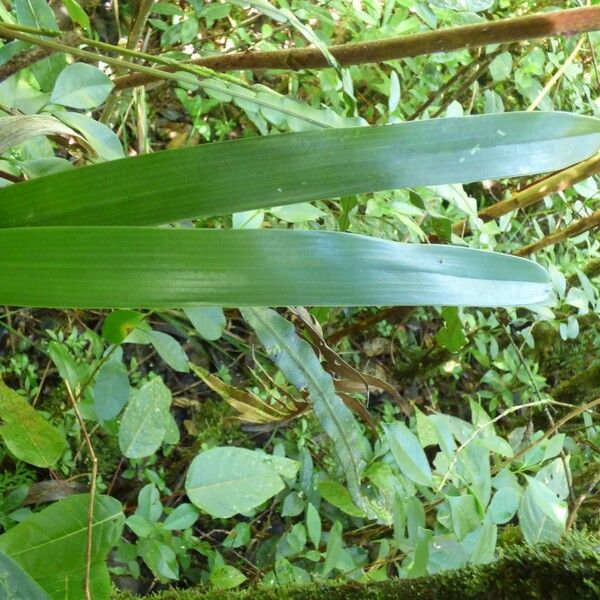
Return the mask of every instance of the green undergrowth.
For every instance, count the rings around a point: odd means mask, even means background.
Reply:
[[[197,589],[181,590],[174,589],[150,596],[156,600],[319,600],[425,600],[442,598],[446,600],[480,598],[515,600],[534,599],[546,600],[574,598],[581,599],[595,599],[600,597],[600,536],[572,533],[559,543],[535,546],[515,545],[501,551],[501,557],[493,564],[466,567],[462,569],[414,579],[391,579],[386,581],[365,583],[351,582],[318,583],[285,587],[254,587],[244,591],[206,590]],[[132,600],[137,597],[121,591],[112,597],[116,600]]]

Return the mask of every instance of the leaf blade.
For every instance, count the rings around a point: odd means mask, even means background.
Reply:
[[[377,127],[350,127],[243,139],[151,154],[87,167],[7,187],[0,190],[0,227],[56,225],[156,225],[189,218],[215,215],[395,188],[466,182],[558,170],[593,155],[600,145],[600,120],[561,112],[494,114],[413,122]]]
[[[17,306],[92,308],[177,308],[189,306],[279,306],[302,305],[330,306],[401,305],[523,306],[549,301],[550,281],[543,268],[528,260],[460,247],[404,244],[349,234],[310,231],[260,230],[171,230],[155,228],[67,228],[23,228],[0,230],[0,303]]]

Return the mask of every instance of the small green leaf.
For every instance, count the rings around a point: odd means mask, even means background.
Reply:
[[[62,70],[56,81],[51,97],[51,102],[76,109],[90,109],[99,106],[106,100],[114,85],[108,76],[94,66],[84,63],[73,63]]]
[[[507,51],[500,54],[493,59],[488,68],[491,76],[496,82],[505,80],[511,75],[513,64],[512,56],[510,52]]]
[[[145,518],[149,522],[154,523],[159,520],[163,510],[158,489],[155,484],[146,484],[140,491],[138,495],[138,506],[135,512]]]
[[[559,500],[556,494],[542,482],[525,475],[528,483],[518,511],[519,521],[526,543],[533,544],[546,541],[557,541],[564,531],[568,514],[568,507],[565,501]]]
[[[51,341],[48,346],[48,353],[58,371],[61,378],[69,383],[71,390],[75,392],[80,380],[80,375],[75,360],[65,345],[55,341]]]
[[[58,31],[58,27],[54,13],[46,0],[15,0],[14,4],[18,23],[26,26],[54,31]],[[57,77],[66,64],[66,59],[64,54],[53,54],[38,62],[31,65],[31,69],[41,88],[45,92],[51,90]]]
[[[416,536],[416,541],[413,559],[407,572],[407,576],[411,578],[420,577],[425,575],[429,558],[429,542],[433,535],[431,530],[419,527]]]
[[[104,124],[91,118],[84,114],[63,110],[53,110],[54,115],[68,125],[82,134],[93,149],[100,158],[106,161],[114,160],[124,158],[124,152],[120,141],[117,135],[108,127]]]
[[[453,530],[459,540],[462,540],[466,535],[479,527],[482,520],[478,512],[477,505],[475,498],[471,495],[465,495],[461,496],[452,496],[447,499],[450,506]]]
[[[387,439],[395,459],[402,473],[411,480],[419,485],[432,486],[432,473],[426,456],[420,445],[416,436],[401,422],[396,422],[384,427]]]
[[[271,208],[268,212],[270,213],[279,219],[291,223],[300,223],[318,219],[324,216],[324,212],[309,203],[298,203],[289,205]]]
[[[227,565],[219,565],[214,568],[209,577],[212,586],[218,589],[231,589],[239,586],[246,580],[246,576],[233,566]]]
[[[169,530],[182,530],[191,527],[196,521],[199,515],[198,511],[192,504],[186,503],[182,503],[173,510],[167,517],[164,522],[164,527]]]
[[[465,542],[468,542],[472,547],[469,559],[472,564],[488,564],[494,560],[494,552],[496,547],[497,535],[497,525],[487,518],[481,527],[466,536]]]
[[[363,518],[366,516],[365,512],[356,506],[348,490],[338,482],[330,480],[320,481],[318,485],[321,495],[325,500],[345,513],[352,516]]]
[[[328,535],[326,552],[322,575],[325,577],[335,568],[341,556],[343,544],[342,536],[343,528],[339,521],[335,521]]]
[[[95,412],[98,418],[103,421],[107,421],[115,418],[126,404],[129,398],[131,392],[127,370],[125,366],[119,358],[113,358],[105,363],[98,372],[92,392],[94,403]]]
[[[212,341],[219,339],[222,335],[226,326],[226,319],[222,308],[218,307],[190,307],[184,309],[184,312],[200,336],[207,340]]]
[[[158,331],[154,331],[147,332],[143,332],[144,337],[147,337],[149,341],[163,360],[174,370],[180,372],[188,372],[189,368],[188,364],[189,360],[185,352],[177,340],[168,334]]]
[[[74,24],[78,24],[85,29],[90,29],[90,21],[89,17],[76,0],[62,0],[63,3],[70,17]]]
[[[504,524],[510,521],[516,513],[521,499],[522,494],[519,487],[501,487],[493,496],[488,509],[488,514],[493,522],[497,524]]]
[[[134,514],[127,518],[125,522],[128,527],[140,538],[149,537],[153,532],[155,528],[153,524],[139,514]]]
[[[118,310],[109,314],[104,321],[102,327],[102,335],[110,344],[121,344],[129,334],[141,324],[144,319],[144,315],[138,312],[129,310]]]
[[[319,513],[312,503],[308,503],[306,511],[306,525],[309,538],[316,550],[319,548],[321,536],[321,521]]]
[[[164,384],[161,378],[157,377],[134,392],[122,418],[119,431],[119,445],[122,452],[127,458],[139,458],[151,455],[161,446],[166,430],[166,422],[171,403],[171,392]]]
[[[440,345],[451,352],[455,353],[466,344],[468,340],[464,334],[461,321],[456,307],[447,307],[441,312],[445,322],[445,326],[436,334],[435,338]]]
[[[296,491],[292,491],[291,493],[286,496],[283,502],[281,513],[281,516],[286,517],[293,517],[298,515],[302,513],[304,509],[305,505],[304,501]]]
[[[492,452],[493,452],[507,458],[511,458],[514,456],[514,452],[512,448],[508,442],[502,438],[494,435],[494,436],[479,438],[477,442]]]
[[[179,577],[179,569],[176,556],[173,550],[165,544],[152,538],[143,538],[138,544],[138,552],[148,566],[156,576],[162,579],[170,579],[177,580]]]

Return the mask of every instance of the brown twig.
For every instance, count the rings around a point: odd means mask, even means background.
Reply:
[[[496,219],[515,210],[525,208],[543,200],[544,197],[554,194],[569,188],[581,181],[600,172],[600,153],[591,158],[538,180],[526,188],[516,193],[507,199],[496,203],[478,212],[478,218],[485,222]],[[453,234],[463,235],[469,232],[470,226],[466,219],[453,225]]]
[[[68,381],[64,380],[68,396],[72,406],[75,415],[85,440],[92,465],[91,476],[87,521],[86,552],[85,577],[84,580],[84,592],[86,600],[93,600],[90,587],[91,567],[93,532],[94,508],[98,465],[98,461],[93,448],[90,437],[78,407],[77,401]]]
[[[489,54],[477,66],[477,67],[464,81],[455,93],[445,98],[444,102],[441,105],[431,116],[434,118],[439,117],[450,105],[454,101],[459,99],[479,78],[487,69],[495,56],[495,54]]]
[[[572,64],[583,45],[586,37],[582,36],[571,53],[564,62],[553,75],[527,109],[527,112],[531,112],[535,110],[554,86],[564,74],[568,68]]]
[[[434,90],[427,99],[407,120],[414,120],[421,116],[436,100],[436,99],[444,97],[451,87],[466,75],[470,74],[473,69],[478,69],[479,65],[486,55],[482,54],[467,64],[459,68],[455,74],[442,85]],[[501,50],[499,49],[492,54],[496,55]]]
[[[600,6],[582,8],[531,15],[478,24],[432,31],[388,39],[332,46],[329,50],[341,66],[371,63],[443,52],[466,48],[476,48],[494,44],[515,42],[558,35],[574,35],[600,29]],[[270,69],[300,70],[310,68],[324,68],[329,65],[320,50],[313,48],[296,48],[292,49],[251,53],[247,52],[198,58],[192,64],[208,67],[217,71]],[[139,73],[119,78],[115,82],[117,90],[146,84],[158,78]],[[163,70],[173,71],[176,67],[168,67]]]
[[[21,70],[30,66],[46,58],[55,52],[52,48],[46,47],[35,47],[20,53],[10,58],[7,62],[0,66],[0,82],[7,79]],[[80,41],[80,37],[78,33],[70,31],[63,33],[60,37],[60,43],[70,46],[75,46]]]
[[[523,257],[528,256],[544,248],[561,242],[567,239],[600,226],[600,208],[587,217],[582,218],[559,230],[537,241],[527,245],[512,253],[513,255]]]
[[[573,525],[575,521],[577,514],[583,503],[592,493],[596,487],[600,484],[600,473],[598,473],[589,486],[585,492],[579,496],[577,500],[574,504],[569,514],[566,525],[566,529],[569,530]]]
[[[54,52],[50,49],[46,48],[32,48],[14,56],[2,65],[0,67],[0,81],[4,81],[21,70],[30,66],[50,56]]]

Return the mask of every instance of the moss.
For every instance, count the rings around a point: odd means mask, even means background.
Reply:
[[[257,587],[244,591],[175,590],[163,592],[153,596],[156,600],[323,600],[430,600],[441,598],[448,600],[488,599],[551,600],[574,598],[580,600],[600,598],[600,538],[579,533],[572,533],[557,544],[532,547],[523,545],[512,546],[502,551],[499,560],[489,565],[472,566],[456,571],[447,571],[437,575],[408,580],[393,579],[386,581],[363,584],[354,582],[315,583],[307,585],[284,587]],[[136,597],[125,593],[117,593],[112,597],[116,600],[130,600]]]
[[[574,403],[578,403],[587,399],[599,391],[600,391],[600,360],[584,371],[578,374],[556,387],[552,394],[554,398],[563,402]]]

